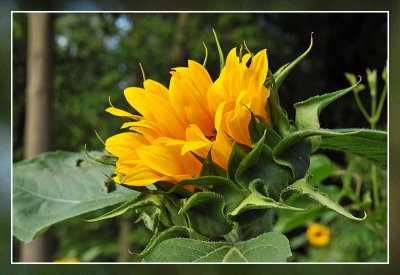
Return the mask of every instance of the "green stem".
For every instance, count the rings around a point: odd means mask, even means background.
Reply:
[[[376,87],[372,87],[370,86],[371,103],[371,113],[370,117],[374,117],[376,113],[377,102],[376,101]],[[375,122],[374,124],[376,124]]]
[[[384,102],[386,98],[387,90],[387,85],[386,82],[379,100],[378,107],[376,105],[376,91],[371,91],[371,115],[369,121],[371,129],[376,129],[377,123],[380,117]],[[373,199],[375,208],[379,206],[380,202],[379,197],[379,190],[378,185],[377,170],[376,166],[373,164],[371,164],[371,176],[373,191]],[[370,89],[374,89],[376,87],[370,87]]]
[[[358,93],[359,92],[354,92],[354,96],[358,107],[365,118],[368,122],[370,121],[370,117],[363,105],[363,104],[360,99]]]
[[[376,95],[375,93],[371,93],[371,116],[369,117],[374,117],[376,113]],[[375,122],[374,124],[376,124]]]
[[[381,96],[379,100],[378,106],[375,113],[371,119],[375,124],[376,124],[380,117],[383,107],[386,98],[387,92],[387,85],[386,82],[382,92]]]
[[[380,203],[379,198],[378,182],[377,175],[377,170],[375,165],[371,164],[371,175],[372,179],[373,195],[373,199],[375,208],[377,208],[378,207]]]
[[[379,201],[379,192],[378,183],[376,166],[373,164],[371,164],[371,176],[373,192],[373,199],[375,208],[379,206],[380,202]],[[374,119],[376,113],[372,113],[371,115],[371,119],[369,121],[371,130],[372,129],[376,129],[376,127],[377,119],[375,122]]]

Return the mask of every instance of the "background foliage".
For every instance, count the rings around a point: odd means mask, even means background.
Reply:
[[[172,67],[184,65],[188,58],[201,62],[204,56],[203,41],[207,44],[209,51],[208,69],[216,79],[218,69],[218,58],[214,46],[211,28],[216,29],[225,54],[244,40],[252,51],[267,48],[270,67],[274,71],[287,62],[292,60],[308,46],[310,32],[315,33],[315,44],[311,53],[288,78],[280,89],[281,100],[290,117],[294,115],[293,103],[307,98],[318,93],[337,90],[349,85],[342,74],[348,71],[365,76],[365,67],[377,68],[380,73],[386,64],[386,14],[281,14],[240,13],[236,14],[157,14],[56,14],[55,51],[54,148],[74,151],[81,150],[86,143],[90,149],[101,149],[102,145],[93,133],[94,127],[104,139],[119,131],[120,121],[104,112],[110,95],[113,105],[129,109],[121,91],[127,86],[141,86],[141,75],[138,63],[143,65],[147,77],[168,85],[169,71]],[[25,14],[15,14],[13,22],[13,60],[14,64],[13,91],[14,106],[13,115],[13,141],[14,161],[21,160],[23,149],[24,101],[27,22]],[[106,237],[110,244],[109,254],[95,257],[81,256],[88,251],[86,244],[67,244],[64,240],[69,228],[76,228],[76,221],[68,221],[56,227],[54,231],[59,240],[55,257],[73,255],[89,260],[116,260],[118,256],[117,232],[114,225],[106,225],[92,228],[86,225],[81,235],[74,235],[77,241],[95,229],[96,234],[114,232],[113,236]],[[352,97],[348,96],[322,114],[323,127],[343,127],[368,126],[359,113]],[[331,158],[341,165],[347,164],[342,154],[331,154]],[[305,230],[301,227],[294,235]],[[379,128],[386,129],[384,122]],[[366,92],[362,98],[367,102]],[[144,231],[137,234],[148,234]]]

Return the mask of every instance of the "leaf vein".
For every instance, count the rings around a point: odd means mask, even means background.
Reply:
[[[78,204],[82,202],[82,201],[75,200],[59,199],[54,198],[50,197],[37,193],[34,192],[30,190],[25,189],[21,187],[15,187],[27,193],[44,199],[57,202],[73,204]]]
[[[224,257],[222,261],[222,262],[226,262],[228,258],[228,257],[231,253],[236,252],[240,257],[244,259],[245,262],[248,262],[244,255],[242,254],[240,250],[233,246],[227,253]]]
[[[204,258],[205,258],[221,250],[226,249],[231,247],[227,245],[225,245],[220,247],[216,249],[215,249],[204,255],[196,259],[194,262],[197,262]],[[197,251],[199,251],[198,249]]]

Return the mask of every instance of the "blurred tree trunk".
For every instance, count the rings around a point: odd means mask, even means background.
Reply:
[[[179,66],[183,66],[187,63],[185,63],[187,52],[187,50],[185,46],[186,44],[186,40],[188,28],[188,24],[190,19],[190,15],[187,13],[180,13],[178,16],[177,21],[177,25],[175,33],[174,41],[174,45],[172,49],[172,54],[174,61]]]
[[[132,256],[129,252],[129,235],[131,231],[131,223],[132,221],[127,219],[121,218],[119,222],[119,261],[122,262],[129,262],[132,257]]]
[[[25,132],[25,137],[24,158],[28,159],[40,153],[51,150],[51,125],[50,121],[52,116],[51,110],[53,77],[52,59],[53,47],[53,19],[51,14],[33,13],[35,14],[28,14],[28,41],[26,103]],[[45,233],[30,243],[21,245],[20,261],[38,262],[49,261],[50,257],[51,238]]]

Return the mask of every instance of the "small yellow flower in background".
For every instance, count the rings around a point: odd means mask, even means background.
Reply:
[[[313,223],[308,226],[306,234],[309,243],[314,246],[324,246],[330,243],[330,232],[329,228],[321,224],[315,223]]]
[[[199,63],[189,60],[187,67],[174,68],[171,72],[172,77],[168,88],[153,80],[145,80],[142,88],[130,87],[124,90],[124,94],[128,103],[141,115],[134,115],[126,111],[111,106],[105,110],[114,115],[131,119],[120,128],[126,128],[130,131],[115,135],[107,139],[105,145],[106,150],[118,158],[115,172],[117,176],[113,179],[118,183],[135,186],[143,186],[152,184],[158,181],[167,181],[171,183],[176,183],[185,179],[195,178],[200,175],[202,164],[191,152],[205,159],[210,150],[213,161],[226,170],[232,147],[232,139],[250,147],[251,143],[248,128],[250,117],[249,109],[256,115],[261,115],[269,124],[269,119],[266,112],[266,105],[269,92],[264,85],[268,70],[268,64],[266,50],[262,50],[254,56],[250,54],[245,54],[240,61],[235,48],[228,54],[225,66],[217,80],[213,82],[207,70]]]
[[[61,258],[54,261],[55,262],[79,262],[81,261],[77,258],[69,258],[65,257],[67,258]]]

